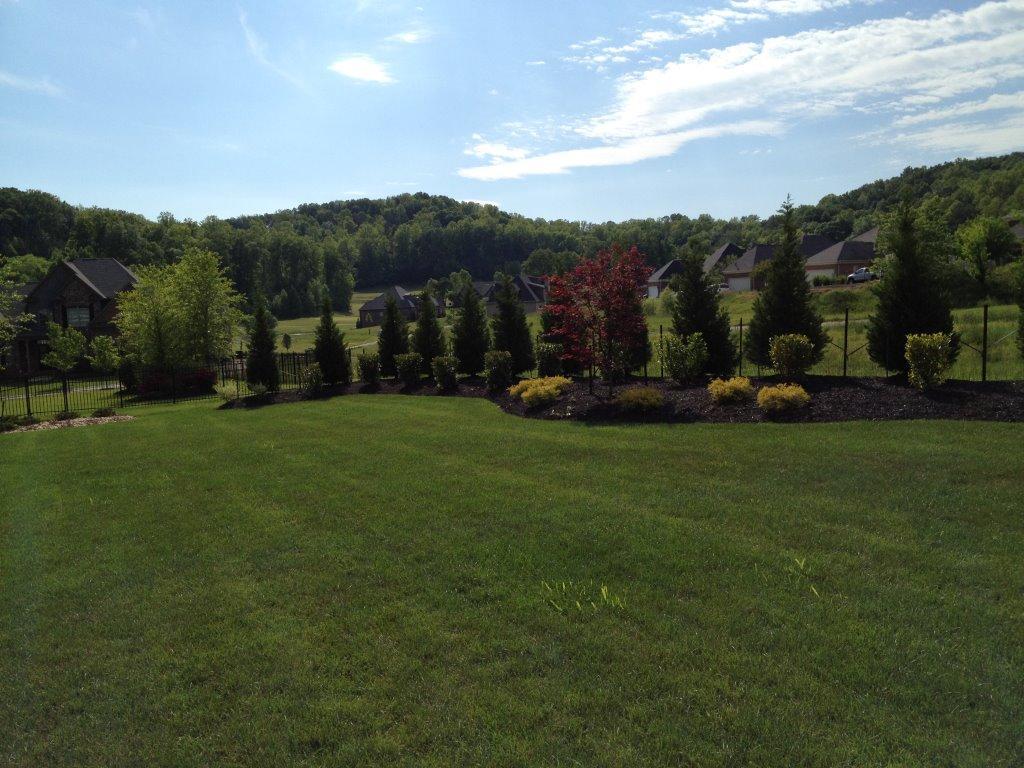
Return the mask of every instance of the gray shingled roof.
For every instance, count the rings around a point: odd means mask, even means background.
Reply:
[[[729,276],[735,276],[748,274],[760,263],[771,259],[774,254],[775,246],[766,244],[757,244],[748,249],[734,264],[724,270],[722,275]],[[800,250],[801,254],[805,259],[833,245],[833,241],[826,236],[814,234],[806,234],[801,238]]]
[[[360,311],[365,311],[382,310],[386,308],[388,295],[394,298],[399,308],[416,309],[418,305],[417,298],[398,285],[387,288],[383,293],[366,302],[360,307]]]
[[[652,283],[664,280],[668,280],[673,276],[681,272],[683,268],[683,262],[679,259],[672,259],[649,276],[648,283]]]
[[[72,272],[103,299],[108,299],[134,285],[137,281],[137,277],[127,268],[114,258],[80,258],[63,262]]]
[[[733,256],[741,256],[744,250],[739,246],[731,242],[728,242],[717,249],[704,260],[702,268],[704,273],[708,273],[717,268],[724,259]]]
[[[879,233],[879,227],[876,226],[850,239],[856,242],[869,242],[873,244],[876,243]]]
[[[875,247],[873,242],[858,240],[848,240],[831,246],[809,258],[806,262],[806,267],[823,267],[846,263],[858,263],[869,262],[874,259]]]

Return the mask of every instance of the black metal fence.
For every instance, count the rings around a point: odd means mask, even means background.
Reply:
[[[142,370],[124,378],[116,374],[75,374],[45,373],[0,381],[0,416],[43,417],[63,412],[73,412],[84,416],[105,408],[117,409],[150,404],[185,402],[217,397],[219,388],[233,389],[236,395],[248,394],[244,356],[221,360],[207,365],[184,368]],[[311,352],[299,353],[277,353],[282,389],[302,387],[306,369],[313,360]]]

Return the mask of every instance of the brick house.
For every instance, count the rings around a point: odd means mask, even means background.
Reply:
[[[400,313],[409,321],[414,321],[418,315],[420,303],[419,295],[407,291],[400,286],[395,285],[388,288],[380,294],[362,305],[359,310],[359,317],[356,328],[361,328],[380,325],[383,320],[387,304],[388,296],[394,299]],[[444,316],[444,307],[435,301],[438,317]]]

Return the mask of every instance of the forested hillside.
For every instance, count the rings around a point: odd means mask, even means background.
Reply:
[[[111,256],[131,265],[171,263],[191,244],[218,252],[240,291],[250,296],[262,289],[279,318],[315,314],[325,289],[339,308],[347,307],[353,286],[422,282],[464,268],[479,278],[488,278],[497,270],[515,270],[529,261],[532,267],[577,254],[590,254],[613,243],[636,244],[653,266],[664,262],[694,238],[702,249],[730,240],[742,244],[773,237],[778,221],[754,216],[721,220],[705,214],[692,218],[678,213],[664,218],[595,223],[525,218],[487,206],[420,193],[377,200],[366,199],[302,205],[295,209],[230,219],[178,220],[164,213],[155,222],[137,214],[101,208],[76,208],[45,192],[0,188],[0,269],[26,280],[43,271],[51,260],[80,256]],[[1000,157],[957,161],[927,168],[909,168],[895,178],[877,181],[796,209],[797,220],[806,232],[825,233],[838,240],[869,228],[906,193],[928,207],[952,229],[980,214],[999,216],[1024,211],[1024,152]]]

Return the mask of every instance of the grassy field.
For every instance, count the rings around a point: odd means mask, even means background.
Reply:
[[[515,419],[486,402],[460,398],[349,397],[248,411],[216,411],[211,403],[138,409],[134,423],[0,437],[0,763],[19,766],[220,765],[779,765],[1014,765],[1024,751],[1024,619],[1021,425],[973,423],[596,427]]]

